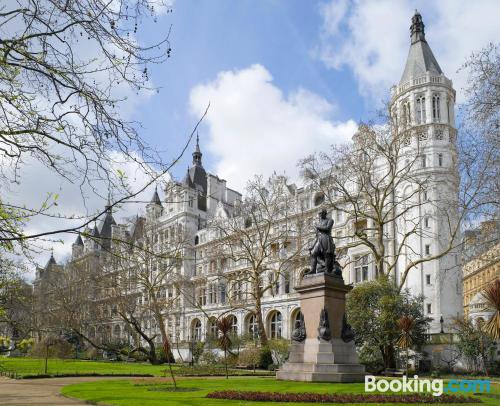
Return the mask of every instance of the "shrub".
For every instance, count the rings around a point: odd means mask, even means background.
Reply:
[[[453,395],[444,394],[438,397],[427,394],[395,395],[371,394],[331,393],[327,394],[319,393],[288,393],[266,392],[226,391],[219,391],[207,394],[206,398],[247,401],[270,402],[298,402],[303,403],[307,402],[314,403],[481,403],[481,400],[477,398]]]
[[[250,367],[254,369],[259,365],[261,353],[260,349],[256,347],[250,347],[241,351],[239,357],[239,365],[242,365],[246,367]]]
[[[205,365],[212,365],[219,364],[221,361],[220,357],[215,351],[211,350],[205,350],[201,355],[199,361],[200,364]]]
[[[275,339],[269,341],[268,346],[270,350],[272,355],[273,363],[277,365],[281,365],[288,359],[289,351],[289,342],[284,339]]]
[[[267,347],[263,347],[260,353],[259,368],[267,370],[269,366],[269,365],[273,364],[273,360],[271,350]]]
[[[97,360],[101,358],[99,353],[97,349],[92,347],[85,351],[84,357],[87,359],[92,360]]]
[[[20,341],[17,345],[17,348],[24,354],[26,354],[32,347],[34,343],[34,339],[32,338],[28,338],[30,339],[24,339]]]
[[[73,346],[65,340],[59,337],[47,337],[41,341],[34,344],[28,353],[32,356],[42,358],[46,357],[47,353],[49,358],[59,358],[64,359],[71,358],[73,354]]]
[[[205,343],[203,342],[196,342],[193,348],[193,352],[192,355],[193,359],[193,363],[197,364],[199,361],[201,356],[204,352]]]

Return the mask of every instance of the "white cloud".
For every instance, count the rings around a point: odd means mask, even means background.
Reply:
[[[358,82],[360,92],[369,102],[382,100],[392,85],[398,82],[402,74],[409,46],[409,28],[415,8],[421,13],[424,21],[427,40],[446,76],[453,80],[459,102],[463,100],[462,90],[466,80],[465,72],[456,73],[471,53],[484,47],[490,42],[498,41],[500,34],[500,25],[497,20],[500,10],[500,2],[493,0],[463,1],[449,0],[434,1],[384,0],[354,0],[347,8],[345,1],[333,0],[319,9],[324,22],[322,30],[321,43],[315,53],[329,66],[335,69],[346,67],[352,70]]]
[[[356,128],[356,123],[350,120],[346,122],[334,122],[331,117],[336,107],[324,98],[305,89],[298,89],[287,96],[273,84],[271,74],[261,65],[256,64],[242,70],[221,72],[213,82],[201,84],[192,89],[190,97],[191,111],[198,116],[202,114],[209,100],[212,105],[205,120],[209,131],[209,150],[215,157],[216,164],[215,172],[227,180],[230,187],[242,190],[248,180],[255,174],[269,175],[276,170],[279,174],[284,172],[295,180],[298,174],[297,161],[315,151],[327,148],[334,143],[340,143],[349,140]]]

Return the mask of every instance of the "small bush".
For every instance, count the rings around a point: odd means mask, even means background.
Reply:
[[[73,346],[69,343],[63,339],[58,337],[47,337],[41,341],[34,344],[30,350],[29,353],[30,356],[42,358],[46,357],[47,352],[49,358],[53,358],[68,359],[74,355]]]
[[[269,365],[273,364],[272,352],[271,351],[268,347],[263,347],[260,353],[259,368],[267,370],[269,366]]]
[[[199,361],[200,365],[211,365],[218,364],[221,362],[221,358],[217,353],[212,350],[205,350],[201,355]]]
[[[92,347],[85,351],[84,358],[86,359],[93,360],[97,360],[101,358],[101,357],[98,350],[95,348]]]
[[[289,342],[284,339],[274,339],[269,341],[268,346],[271,352],[274,364],[278,365],[282,365],[288,358],[289,354]]]
[[[243,366],[255,369],[259,364],[260,360],[260,356],[261,352],[259,348],[255,347],[250,347],[241,351],[239,357],[238,363]]]

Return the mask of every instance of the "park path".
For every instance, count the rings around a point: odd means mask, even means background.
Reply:
[[[60,393],[61,388],[64,386],[77,383],[95,381],[105,379],[118,379],[115,377],[78,377],[58,378],[36,379],[25,379],[15,380],[4,377],[0,377],[0,405],[5,406],[18,405],[82,405],[86,404],[85,402],[64,397]]]

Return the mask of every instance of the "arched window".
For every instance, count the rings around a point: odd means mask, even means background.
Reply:
[[[218,336],[217,325],[216,319],[213,317],[211,317],[208,322],[208,330],[210,337],[215,338]]]
[[[271,314],[269,321],[269,326],[270,338],[273,339],[281,338],[282,336],[282,316],[280,312],[276,311]]]
[[[237,335],[238,333],[238,325],[236,316],[232,315],[231,315],[227,317],[229,317],[231,321],[231,330],[232,334]]]
[[[197,341],[201,340],[202,336],[202,327],[201,322],[199,319],[195,319],[192,323],[192,339]]]
[[[291,319],[291,330],[289,331],[293,331],[294,330],[297,323],[303,316],[301,311],[300,308],[297,308],[292,311],[290,319]]]
[[[200,244],[199,243],[199,236],[195,236],[194,243],[196,245]]]
[[[433,117],[434,120],[439,122],[440,120],[440,97],[438,94],[434,94],[433,97],[432,101]]]
[[[119,325],[115,325],[114,328],[113,333],[114,337],[119,338],[121,335],[121,329]]]
[[[247,334],[253,338],[255,340],[258,336],[258,328],[257,319],[255,315],[254,314],[250,314],[247,318],[246,329]]]
[[[421,96],[417,98],[416,103],[416,112],[417,118],[416,116],[417,122],[418,124],[427,122],[426,121],[426,116],[425,97]]]

